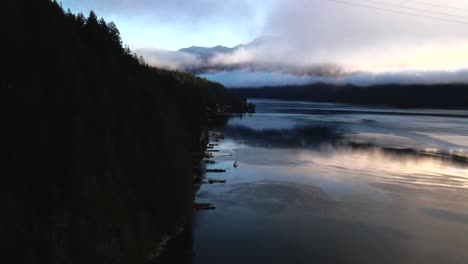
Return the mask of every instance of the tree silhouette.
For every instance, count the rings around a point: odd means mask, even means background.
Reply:
[[[209,124],[206,109],[214,109],[218,103],[236,112],[242,112],[248,107],[245,99],[231,94],[222,85],[188,74],[148,67],[143,61],[132,54],[128,45],[123,48],[119,31],[114,23],[107,23],[92,11],[87,18],[82,14],[75,15],[64,11],[56,1],[42,0],[19,0],[5,2],[7,39],[4,60],[6,74],[1,78],[2,94],[0,98],[2,127],[0,137],[2,149],[8,154],[0,171],[2,178],[0,197],[4,217],[0,218],[2,229],[2,238],[9,242],[5,249],[17,263],[134,263],[145,261],[163,235],[173,230],[189,214],[193,195],[192,172],[192,151],[200,149],[200,138]]]
[[[114,22],[111,22],[107,24],[108,30],[109,30],[110,38],[113,43],[119,47],[123,46],[122,45],[122,41],[121,39],[120,32]]]

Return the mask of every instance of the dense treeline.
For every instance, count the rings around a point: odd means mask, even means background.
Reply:
[[[227,92],[223,86],[188,74],[151,68],[124,47],[116,25],[100,19],[92,12],[87,17],[66,12],[55,1],[43,0],[5,1],[6,35],[3,64],[1,105],[2,111],[1,145],[6,154],[5,165],[1,167],[2,178],[0,203],[2,207],[1,227],[5,250],[14,256],[14,263],[139,263],[150,255],[163,235],[179,224],[190,210],[193,189],[191,176],[192,164],[192,149],[198,146],[203,129],[207,126],[206,108],[214,109],[217,104],[226,105],[233,112],[245,111],[246,100]]]
[[[263,87],[261,88],[243,88],[233,89],[234,93],[250,98],[263,98],[293,100],[299,100],[323,102],[334,102],[367,105],[383,105],[407,108],[420,108],[424,107],[443,108],[468,108],[468,85],[458,84],[424,85],[400,85],[396,84],[378,85],[366,87],[361,87],[350,85],[310,84],[311,85],[297,86]]]

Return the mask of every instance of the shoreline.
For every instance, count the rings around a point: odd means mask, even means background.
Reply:
[[[187,232],[191,231],[192,227],[192,215],[194,212],[193,206],[195,203],[195,199],[196,193],[199,189],[205,178],[204,175],[207,163],[202,161],[208,159],[207,155],[211,154],[211,150],[217,143],[215,142],[211,143],[211,133],[223,128],[228,122],[232,115],[237,115],[240,113],[233,113],[227,114],[211,113],[207,111],[209,124],[205,127],[201,129],[198,146],[192,148],[192,164],[194,164],[192,172],[193,185],[192,204],[191,209],[186,212],[187,216],[184,222],[178,224],[174,231],[169,232],[162,236],[161,240],[157,246],[155,251],[148,258],[149,261],[153,263],[161,263],[161,258],[168,257],[172,257],[169,250],[173,247],[172,244],[178,244],[181,237],[188,235]],[[242,115],[248,113],[246,112],[240,114]],[[169,252],[169,256],[165,255]]]

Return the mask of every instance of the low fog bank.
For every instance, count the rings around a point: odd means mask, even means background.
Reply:
[[[393,66],[387,66],[377,61],[375,65],[369,64],[369,57],[337,56],[326,59],[318,53],[315,58],[306,50],[292,50],[290,45],[280,37],[264,36],[256,39],[248,44],[241,44],[231,48],[222,46],[208,47],[200,47],[194,46],[176,51],[171,51],[159,49],[139,49],[134,52],[143,57],[147,63],[153,66],[173,70],[178,70],[196,74],[213,81],[219,82],[228,87],[253,87],[291,85],[300,85],[316,83],[341,84],[350,84],[361,86],[395,83],[407,85],[412,84],[437,84],[468,83],[468,67],[454,66],[451,62],[447,64],[441,63],[439,68],[429,63],[431,59],[441,60],[434,51],[429,55],[431,49],[424,51],[419,51],[418,55],[427,60],[427,68],[420,65],[394,66],[399,64],[395,61],[389,61]],[[375,54],[374,60],[388,60],[388,53],[379,57]],[[458,52],[454,48],[443,53]]]
[[[247,69],[240,69],[242,70],[226,71],[211,73],[201,74],[201,76],[210,80],[222,83],[227,87],[236,88],[247,88],[271,86],[297,85],[316,84],[323,83],[337,85],[351,84],[357,86],[371,86],[385,84],[395,84],[406,85],[421,84],[425,85],[448,84],[468,84],[468,69],[464,69],[455,71],[406,71],[381,73],[359,72],[340,77],[324,76],[294,75],[294,74],[279,72],[258,72]]]

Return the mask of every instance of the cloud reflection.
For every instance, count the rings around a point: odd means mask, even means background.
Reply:
[[[327,125],[318,123],[317,125],[302,126],[298,126],[290,128],[274,129],[261,129],[259,130],[240,125],[228,125],[225,130],[225,134],[229,137],[250,146],[266,148],[315,149],[333,151],[343,149],[347,149],[357,151],[378,151],[390,157],[398,159],[419,158],[430,158],[464,165],[468,165],[468,157],[458,155],[453,152],[446,152],[441,149],[428,151],[425,149],[403,148],[384,146],[380,146],[377,141],[355,141],[351,138],[345,136],[345,131],[342,131],[338,125]]]

